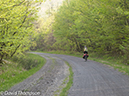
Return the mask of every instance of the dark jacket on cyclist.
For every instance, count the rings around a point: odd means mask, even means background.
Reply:
[[[85,55],[86,52],[88,58],[89,54],[88,56],[88,50],[86,46],[84,48],[84,53],[83,57],[84,59]]]

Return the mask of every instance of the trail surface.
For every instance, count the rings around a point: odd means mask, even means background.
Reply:
[[[59,57],[66,61],[72,66],[74,74],[73,81],[73,85],[69,91],[69,92],[68,96],[129,96],[129,77],[125,75],[124,75],[116,70],[100,63],[96,63],[98,62],[88,60],[87,62],[83,62],[85,61],[81,58],[71,56],[61,55],[55,55],[55,54],[51,56],[54,56]]]
[[[40,96],[53,96],[55,95],[50,95],[53,93],[51,91],[49,95],[48,88],[49,86],[53,85],[53,88],[56,87],[56,84],[59,84],[57,83],[54,84],[50,82],[51,84],[47,86],[44,86],[43,84],[50,81],[50,80],[54,80],[52,81],[55,82],[55,76],[58,81],[63,80],[68,76],[68,66],[64,66],[67,65],[63,62],[66,61],[72,66],[72,68],[74,73],[73,80],[73,85],[70,89],[68,95],[69,96],[129,96],[129,77],[125,75],[124,75],[116,70],[100,63],[94,62],[96,61],[91,61],[89,60],[86,62],[81,58],[71,56],[63,55],[51,54],[34,52],[34,54],[38,54],[46,58],[47,60],[47,65],[51,64],[52,61],[47,57],[53,58],[56,58],[56,65],[55,70],[52,71],[53,74],[49,77],[54,78],[52,79],[48,78],[50,79],[43,81],[42,79],[42,82],[38,81],[41,83],[35,83],[36,86],[32,86],[28,85],[30,89],[36,91],[38,90],[42,91],[42,95]],[[42,77],[40,75],[43,75],[44,71],[43,69],[42,72],[37,74],[33,79],[37,79]],[[12,90],[14,90],[16,88],[20,88],[22,85],[18,85],[11,89]],[[47,68],[44,70],[46,70],[50,69],[44,66],[43,68]],[[61,82],[60,82],[59,86],[57,85],[58,88],[60,86]],[[34,80],[30,80],[29,82],[33,81]],[[37,75],[39,75],[40,76],[38,78]],[[44,90],[40,90],[41,88]],[[56,71],[57,69],[58,71],[58,72]],[[44,88],[46,87],[47,89]],[[47,90],[48,90],[48,91],[44,91]],[[53,89],[52,91],[54,91]],[[59,59],[60,58],[62,59]],[[56,74],[57,73],[59,74]]]

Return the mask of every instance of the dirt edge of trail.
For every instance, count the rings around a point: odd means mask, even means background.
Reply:
[[[43,55],[39,53],[32,53],[35,54],[39,55],[41,56],[47,60],[46,64],[37,72],[28,78],[26,79],[22,82],[18,84],[17,84],[10,89],[9,88],[8,92],[12,92],[12,95],[8,94],[10,95],[4,94],[0,96],[56,96],[54,95],[58,96],[61,92],[64,87],[65,87],[69,80],[69,74],[70,76],[69,67],[62,59],[55,57],[51,57]],[[34,94],[39,93],[41,94],[36,95]],[[33,92],[32,94],[30,93]],[[32,95],[29,95],[30,94]]]

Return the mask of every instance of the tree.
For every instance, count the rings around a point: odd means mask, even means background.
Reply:
[[[50,16],[46,19],[40,18],[37,23],[38,23],[39,28],[37,30],[38,33],[37,34],[34,39],[34,40],[31,41],[33,42],[37,45],[35,47],[31,46],[31,50],[43,50],[41,51],[46,50],[52,50],[53,48],[53,44],[55,43],[55,39],[53,35],[53,32],[52,25],[54,21],[54,16],[52,15]]]
[[[55,21],[53,27],[54,31],[54,35],[56,38],[56,43],[54,44],[60,45],[60,46],[62,50],[67,50],[63,46],[67,46],[68,51],[75,50],[73,51],[78,51],[82,50],[84,45],[87,45],[89,51],[112,55],[117,54],[124,55],[128,56],[129,44],[129,6],[129,1],[127,0],[70,0],[70,2],[65,1],[62,7],[60,7],[55,17]]]
[[[1,0],[0,3],[1,7],[0,5],[0,63],[1,63],[3,58],[10,57],[17,53],[20,53],[28,49],[29,42],[29,36],[32,35],[33,35],[33,22],[36,18],[37,17],[36,13],[39,5],[41,2],[41,0],[8,0]]]

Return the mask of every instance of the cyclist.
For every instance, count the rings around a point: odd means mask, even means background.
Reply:
[[[85,56],[86,53],[88,58],[89,54],[88,56],[88,50],[86,46],[84,46],[84,52],[83,59]]]

